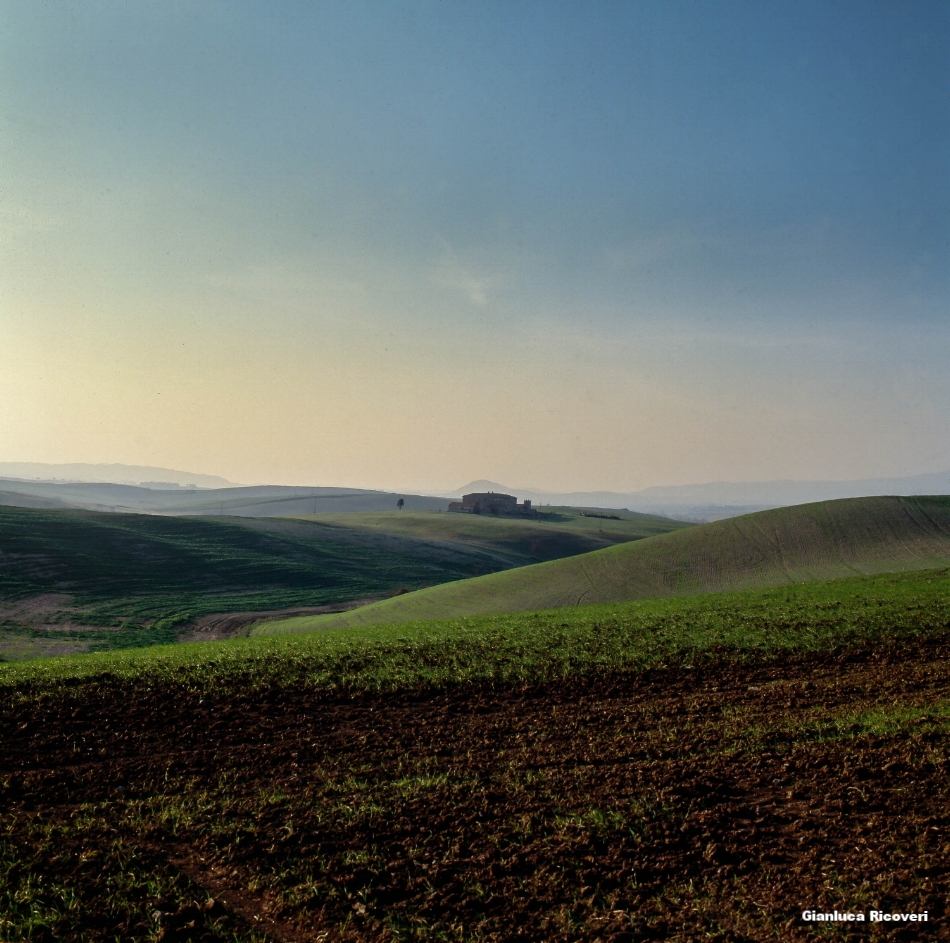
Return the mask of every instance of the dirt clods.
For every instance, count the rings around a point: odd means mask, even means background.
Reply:
[[[8,696],[1,706],[0,810],[10,879],[22,891],[30,874],[55,939],[250,940],[693,941],[950,940],[950,786],[947,732],[950,642],[941,641],[749,663],[730,662],[589,678],[538,687],[477,687],[392,694],[335,694],[302,688],[195,691],[113,680],[37,699]],[[927,923],[820,923],[802,920],[802,912],[869,912],[928,913]],[[25,919],[12,902],[6,939],[27,939]],[[79,915],[54,910],[59,887],[81,902]]]

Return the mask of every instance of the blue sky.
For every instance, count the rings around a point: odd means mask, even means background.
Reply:
[[[735,3],[0,3],[0,324],[8,367],[0,381],[0,460],[113,461],[182,467],[247,481],[439,488],[482,477],[552,489],[617,489],[718,479],[870,477],[950,468],[950,5],[864,2]]]

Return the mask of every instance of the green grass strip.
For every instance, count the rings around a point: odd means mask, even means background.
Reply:
[[[56,687],[108,678],[182,684],[202,689],[229,683],[255,687],[305,684],[328,689],[383,690],[447,687],[469,682],[538,683],[587,673],[646,668],[703,658],[714,652],[746,657],[793,651],[816,651],[895,638],[939,634],[950,628],[950,570],[940,570],[851,578],[777,588],[491,616],[171,646],[13,663],[0,666],[0,686]]]

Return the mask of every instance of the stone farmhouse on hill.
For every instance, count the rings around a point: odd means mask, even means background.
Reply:
[[[489,492],[487,493],[473,493],[464,495],[461,502],[455,500],[449,504],[448,511],[459,513],[486,514],[487,515],[533,517],[538,513],[532,509],[531,501],[527,499],[519,504],[516,497],[506,494]]]

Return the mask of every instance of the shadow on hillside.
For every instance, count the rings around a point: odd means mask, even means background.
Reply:
[[[540,512],[539,510],[537,519],[540,521],[557,523],[570,522],[574,520],[574,517],[569,515],[563,514],[556,512]]]

